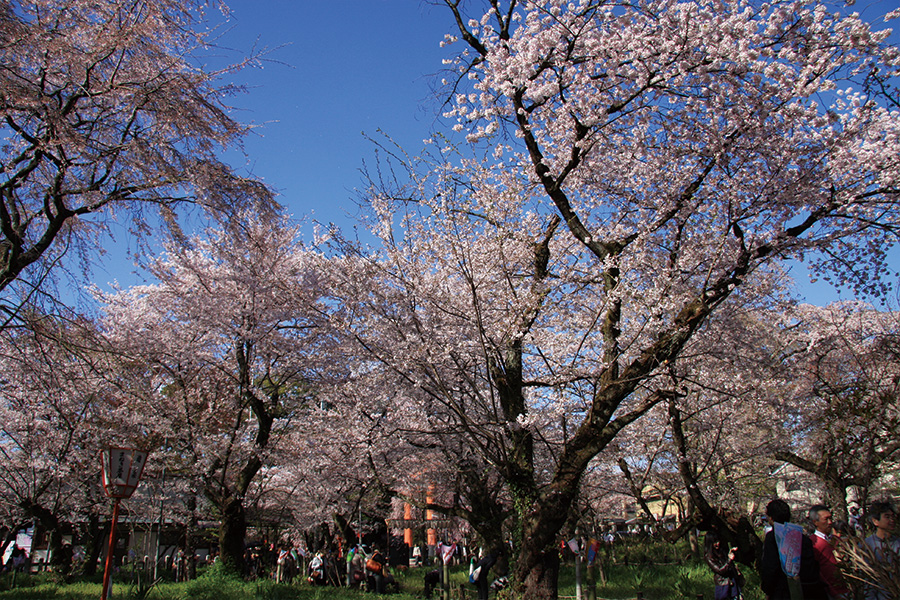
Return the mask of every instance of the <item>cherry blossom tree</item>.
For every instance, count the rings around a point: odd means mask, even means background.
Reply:
[[[48,535],[49,558],[52,564],[62,565],[62,535],[73,531],[79,522],[96,521],[96,516],[105,509],[99,489],[100,459],[105,430],[117,397],[117,389],[102,376],[108,369],[108,355],[98,350],[100,346],[93,325],[85,320],[65,321],[55,317],[31,313],[23,321],[28,327],[7,328],[0,335],[0,367],[3,371],[0,438],[0,494],[4,510],[14,534],[23,523],[37,522]]]
[[[171,243],[167,254],[149,266],[158,283],[101,296],[106,314],[104,329],[119,351],[133,362],[133,380],[129,387],[131,398],[121,412],[122,426],[149,430],[152,437],[169,448],[172,472],[180,473],[190,493],[203,495],[214,507],[220,520],[219,540],[222,559],[231,567],[241,567],[247,521],[247,511],[271,467],[280,464],[278,457],[279,439],[303,424],[304,415],[316,404],[316,389],[339,369],[321,318],[327,312],[319,304],[317,261],[300,243],[297,228],[278,220],[244,214],[239,223],[192,238],[187,246]]]
[[[715,529],[732,546],[739,548],[739,561],[753,563],[760,543],[748,518],[763,499],[769,499],[775,490],[768,475],[773,469],[772,423],[777,413],[769,402],[790,388],[786,383],[778,385],[784,372],[770,354],[780,337],[772,337],[773,325],[784,321],[780,312],[757,299],[742,306],[734,296],[727,311],[713,315],[685,346],[678,358],[668,363],[666,371],[676,393],[649,412],[625,434],[611,441],[591,465],[591,470],[601,468],[604,479],[597,483],[590,469],[585,476],[587,485],[612,487],[619,480],[618,491],[634,498],[647,520],[656,521],[661,513],[660,505],[650,506],[649,498],[659,499],[671,509],[677,509],[679,527],[666,533],[670,539],[690,536],[693,548],[698,549],[695,531]],[[757,292],[765,292],[765,286],[758,285]]]
[[[202,1],[144,0],[17,0],[0,5],[0,36],[3,40],[0,79],[3,147],[0,153],[0,291],[24,277],[26,296],[38,287],[60,256],[73,248],[88,258],[95,257],[97,236],[119,215],[131,215],[133,233],[140,235],[162,223],[176,225],[178,206],[199,206],[221,219],[243,206],[272,204],[270,192],[259,182],[235,175],[217,156],[221,149],[237,145],[247,129],[230,118],[224,98],[234,89],[218,82],[220,74],[197,67],[194,57],[210,42],[199,26],[208,3]]]
[[[317,397],[325,408],[313,415],[309,426],[296,430],[284,438],[284,464],[275,468],[279,484],[275,503],[290,508],[293,534],[333,520],[346,540],[354,537],[356,526],[349,526],[360,513],[368,520],[403,519],[403,502],[420,512],[430,510],[443,516],[464,519],[490,547],[502,544],[502,528],[506,515],[502,480],[455,429],[455,423],[436,401],[429,401],[421,391],[404,380],[403,374],[380,362],[354,340],[347,340],[348,329],[338,328],[334,334],[344,338],[342,359],[348,375],[337,385],[317,389]],[[365,303],[358,298],[344,305],[335,287],[328,286],[335,306],[340,306],[331,316],[332,324],[344,324],[348,306],[358,315]],[[374,282],[353,276],[353,283],[374,292]],[[343,270],[328,260],[320,270],[333,274]],[[364,340],[389,341],[365,333]],[[307,465],[302,470],[294,465]]]
[[[507,516],[520,544],[523,527],[521,508],[543,483],[544,475],[559,467],[559,458],[573,440],[569,428],[577,429],[604,367],[598,317],[603,311],[604,298],[592,292],[578,255],[578,245],[560,233],[560,218],[524,212],[519,202],[528,203],[528,189],[503,189],[489,172],[469,163],[470,184],[457,185],[460,170],[443,164],[421,177],[411,169],[406,187],[385,192],[380,182],[372,190],[372,232],[380,238],[381,252],[345,246],[345,258],[333,262],[329,287],[344,308],[335,319],[369,356],[372,366],[361,373],[374,395],[390,399],[388,410],[406,435],[429,441],[454,456],[459,476],[441,483],[460,485],[460,504],[433,508],[465,517],[494,549],[502,548],[500,536]],[[648,378],[642,389],[620,405],[623,411],[611,419],[610,433],[632,422],[669,393]],[[502,487],[478,485],[492,482],[496,477]],[[576,516],[565,506],[563,519]]]
[[[876,310],[872,307],[859,302],[842,302],[824,308],[804,304],[792,315],[795,321],[782,337],[787,370],[792,383],[792,402],[780,404],[781,443],[774,448],[776,457],[818,477],[824,487],[823,500],[832,506],[837,514],[846,518],[849,488],[856,488],[857,500],[864,505],[868,503],[869,492],[900,455],[900,414],[897,409],[897,398],[900,391],[900,371],[896,360],[899,335],[897,313]]]
[[[400,482],[406,481],[406,473],[418,471],[410,463],[411,449],[374,399],[370,390],[352,384],[354,356],[340,359],[347,372],[342,381],[316,387],[316,404],[307,410],[301,420],[277,441],[278,464],[270,465],[261,484],[261,507],[270,514],[281,510],[281,523],[286,537],[297,541],[314,531],[333,533],[350,542],[368,532],[360,527],[359,518],[382,524],[389,515],[385,505],[399,493]],[[330,544],[334,537],[329,535],[323,542]]]
[[[862,504],[886,467],[896,461],[896,385],[895,358],[897,315],[854,301],[823,307],[785,303],[772,307],[752,307],[717,315],[682,353],[676,364],[684,394],[669,403],[667,414],[651,415],[625,439],[616,440],[603,454],[613,449],[641,470],[624,465],[633,495],[639,499],[646,485],[687,496],[692,507],[682,528],[716,528],[742,550],[744,562],[754,557],[754,535],[730,531],[740,515],[750,515],[776,493],[772,474],[784,461],[811,473],[823,483],[821,499],[846,517],[846,503],[851,487]]]
[[[447,164],[438,185],[415,189],[423,220],[464,212],[480,227],[500,212],[520,225],[509,230],[508,239],[529,240],[516,255],[518,268],[497,269],[531,293],[515,295],[515,311],[502,303],[472,304],[472,289],[489,294],[490,280],[478,244],[442,247],[444,255],[470,270],[468,278],[450,279],[434,270],[416,277],[419,288],[466,296],[470,303],[462,312],[443,310],[435,320],[470,314],[482,329],[464,339],[476,345],[487,339],[484,315],[506,314],[505,343],[488,346],[480,372],[502,410],[495,423],[511,458],[507,476],[521,523],[521,545],[514,574],[525,598],[556,597],[556,536],[569,513],[587,465],[630,420],[621,418],[678,391],[647,385],[668,368],[711,316],[722,310],[736,292],[753,296],[750,284],[783,258],[806,258],[856,289],[883,292],[889,270],[884,252],[897,239],[899,116],[891,77],[896,77],[900,52],[856,16],[833,13],[820,3],[774,2],[754,8],[741,3],[649,1],[627,6],[555,0],[492,2],[488,12],[468,19],[457,0],[444,0],[455,19],[464,48],[457,58],[450,112],[475,155],[484,148],[484,158]],[[529,462],[537,430],[529,427],[549,413],[528,401],[523,356],[537,356],[533,315],[546,302],[545,287],[562,271],[581,275],[567,291],[592,309],[568,314],[594,315],[591,335],[567,338],[556,328],[558,364],[585,363],[578,353],[588,339],[596,374],[567,389],[580,391],[583,403],[549,469],[537,473]],[[534,249],[554,212],[568,235],[549,235],[546,251],[556,262],[523,261],[525,247]],[[454,361],[459,336],[444,341],[450,350],[428,358]],[[441,154],[450,146],[443,139],[436,141]],[[414,382],[428,379],[427,368]]]

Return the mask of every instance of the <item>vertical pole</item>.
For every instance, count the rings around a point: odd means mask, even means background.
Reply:
[[[412,506],[408,503],[404,503],[404,542],[406,543],[407,547],[411,549],[413,545],[413,531],[410,525],[412,518]]]
[[[390,565],[391,549],[391,545],[390,528],[389,524],[387,520],[385,520],[386,526],[385,554],[387,565]]]
[[[164,523],[164,490],[163,490],[165,479],[166,470],[164,464],[162,471],[159,488],[160,492],[159,520],[154,553],[153,574],[153,580],[155,581],[159,576],[159,564],[160,558],[159,554]]]
[[[437,544],[437,531],[429,525],[426,530],[426,543],[429,549],[429,557]],[[432,504],[434,500],[434,494],[435,488],[434,484],[429,484],[426,494],[426,505]],[[425,516],[426,521],[429,522],[433,520],[434,512],[430,509],[426,509]]]
[[[582,561],[580,552],[575,557],[575,571],[576,593],[576,600],[582,600],[582,576],[581,567]]]
[[[586,566],[586,574],[587,592],[586,594],[587,600],[597,600],[596,583],[596,567],[595,563],[599,561],[599,551],[595,553],[594,562],[588,562]]]
[[[101,600],[107,600],[110,582],[111,569],[115,543],[115,535],[116,527],[119,511],[120,498],[115,498],[113,514],[110,529],[110,535],[108,549],[106,557]]]
[[[355,553],[348,539],[348,550],[347,548],[345,563],[346,561],[346,587],[350,588],[352,584],[352,559]],[[352,521],[352,515],[351,518]]]

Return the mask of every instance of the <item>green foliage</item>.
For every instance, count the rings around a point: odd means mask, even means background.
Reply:
[[[255,597],[255,591],[248,593],[249,589],[255,588],[256,582],[244,582],[231,571],[219,564],[212,566],[196,579],[188,582],[177,584],[167,584],[165,588],[170,589],[177,588],[184,592],[176,598],[190,598],[196,600],[237,600],[241,598]]]
[[[149,597],[150,592],[162,581],[159,579],[152,580],[148,574],[139,572],[137,574],[136,582],[132,584],[126,596],[126,600],[144,600]]]
[[[709,571],[705,565],[696,564],[694,565],[686,565],[680,567],[674,585],[675,590],[680,598],[696,598],[698,594],[703,594],[708,587]]]
[[[17,574],[14,587],[10,588],[4,586],[0,592],[0,597],[4,600],[42,600],[46,599],[59,600],[82,600],[95,599],[100,596],[102,586],[98,583],[84,582],[77,582],[66,584],[61,583],[54,578],[44,574],[33,575]]]
[[[221,569],[211,567],[195,580],[181,583],[161,582],[154,585],[135,586],[121,580],[115,581],[112,598],[160,600],[370,600],[422,600],[424,588],[423,577],[433,566],[394,572],[400,585],[400,592],[380,597],[361,590],[312,586],[299,578],[292,584],[278,584],[271,580],[245,581]],[[712,573],[704,563],[696,562],[684,565],[668,564],[634,565],[608,564],[609,584],[596,586],[598,598],[634,598],[638,590],[649,600],[694,600],[699,593],[709,600],[714,595]],[[0,578],[0,600],[95,600],[100,596],[101,584],[95,581],[79,581],[64,585],[45,575],[24,575],[16,580],[16,589],[11,589],[6,585],[7,579]],[[575,577],[573,564],[563,565],[559,580],[559,596],[575,596]],[[467,566],[451,568],[451,588],[455,598],[460,585],[469,591],[471,597],[475,598],[475,589],[467,580]],[[745,600],[763,600],[758,585],[758,576],[751,569],[743,569],[749,582],[745,591]],[[498,598],[505,600],[514,600],[502,594]],[[440,597],[437,589],[432,598]],[[585,596],[587,583],[583,580]]]
[[[647,577],[647,570],[643,569],[636,569],[632,574],[632,584],[635,592],[643,592],[645,588]]]
[[[596,587],[598,598],[635,598],[637,591],[642,591],[648,600],[683,600],[687,598],[694,600],[700,594],[710,600],[713,596],[714,586],[712,573],[704,562],[690,562],[686,564],[670,564],[632,565],[613,564],[606,567],[609,578],[608,583],[604,585],[598,581]],[[559,596],[575,596],[574,568],[566,566],[560,574]],[[748,584],[744,596],[745,600],[763,600],[764,596],[759,589],[759,580],[755,572],[742,569],[747,576]],[[586,590],[582,589],[586,598]]]
[[[0,592],[16,589],[17,590],[26,590],[34,588],[49,589],[55,589],[63,585],[63,579],[58,573],[48,572],[35,574],[7,572],[0,575]]]
[[[627,565],[664,564],[681,564],[690,559],[690,550],[687,540],[681,540],[674,544],[661,539],[639,537],[641,538],[627,539],[617,543],[611,553],[611,557],[614,562]]]
[[[199,567],[197,571],[198,575],[198,579],[204,578],[217,580],[221,579],[232,580],[241,580],[240,572],[219,561],[217,561],[211,564]]]

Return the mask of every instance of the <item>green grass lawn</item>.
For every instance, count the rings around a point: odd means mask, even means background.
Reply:
[[[135,583],[118,580],[114,582],[111,599],[183,600],[332,600],[378,598],[373,594],[347,588],[315,587],[298,579],[293,585],[277,584],[269,580],[247,582],[223,576],[213,571],[204,574],[193,581],[183,583],[163,582],[149,589],[143,589]],[[597,597],[605,599],[634,599],[639,589],[647,600],[694,599],[701,593],[708,600],[713,598],[712,574],[704,564],[644,565],[612,565],[607,568],[608,581],[606,585],[597,582]],[[51,575],[18,576],[13,589],[10,573],[0,577],[0,600],[97,600],[102,592],[99,579],[61,584]],[[423,567],[396,574],[402,591],[384,596],[395,600],[423,599],[423,576],[430,568]],[[459,567],[451,571],[452,598],[459,598],[458,590],[462,585],[468,592],[465,597],[474,600],[475,587],[467,583],[467,568]],[[560,575],[559,595],[575,597],[576,590],[574,566],[564,565]],[[748,588],[744,597],[750,600],[759,600],[763,598],[758,589],[758,577],[748,569]],[[583,583],[583,598],[587,598],[587,586]],[[437,591],[432,597],[439,598]]]

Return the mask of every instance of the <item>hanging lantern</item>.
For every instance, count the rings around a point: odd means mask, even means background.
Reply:
[[[133,449],[111,447],[102,451],[102,484],[106,494],[115,500],[111,522],[108,549],[105,564],[101,600],[107,600],[110,586],[110,578],[115,542],[116,525],[118,520],[120,500],[130,498],[139,483],[147,456],[147,452],[140,451]]]
[[[111,447],[102,451],[103,478],[102,482],[104,490],[109,497],[120,499],[129,498],[135,490],[140,480],[148,452],[125,448],[115,448]]]

